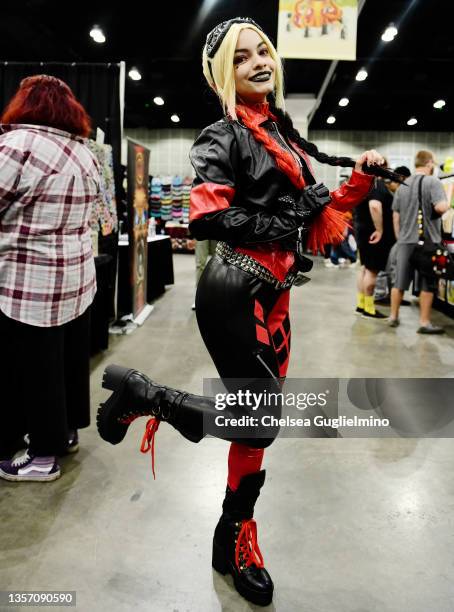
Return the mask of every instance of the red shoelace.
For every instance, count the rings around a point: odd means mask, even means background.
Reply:
[[[239,533],[237,540],[235,552],[235,561],[238,568],[241,568],[241,563],[245,563],[247,568],[253,564],[260,568],[264,568],[264,561],[257,540],[257,527],[254,519],[243,521],[242,527]],[[240,556],[242,557],[240,562]]]
[[[140,450],[143,453],[151,452],[151,458],[153,476],[155,480],[155,462],[154,453],[155,435],[159,427],[160,422],[157,418],[153,417],[147,421],[145,432],[143,436],[141,445]]]

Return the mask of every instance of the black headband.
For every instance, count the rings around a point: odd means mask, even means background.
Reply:
[[[261,27],[254,21],[250,18],[237,17],[218,24],[207,36],[205,47],[207,56],[210,60],[214,57],[231,26],[236,23],[245,23],[250,24],[256,27],[261,31],[263,31]]]

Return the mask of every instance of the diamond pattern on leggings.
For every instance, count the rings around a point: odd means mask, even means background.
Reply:
[[[281,350],[277,352],[277,358],[280,365],[281,365],[285,362],[288,357],[288,352],[286,347],[284,344],[284,346]]]
[[[260,303],[256,300],[255,299],[254,310],[254,314],[257,319],[261,322],[264,323],[264,313],[263,308]]]
[[[277,349],[281,346],[284,341],[284,337],[280,329],[276,329],[278,330],[274,333],[273,338],[274,345]]]
[[[270,345],[270,341],[269,338],[268,331],[266,328],[256,324],[256,336],[258,341],[263,344]]]
[[[290,321],[288,316],[287,315],[282,324],[285,333],[288,337],[288,335],[290,331]]]
[[[290,338],[291,334],[290,327],[290,323],[288,315],[283,321],[281,326],[276,330],[272,337],[274,346],[275,347],[279,364],[281,365],[285,362],[289,355],[290,349]]]

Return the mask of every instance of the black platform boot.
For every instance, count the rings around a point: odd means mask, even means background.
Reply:
[[[271,603],[273,595],[274,585],[268,572],[264,567],[262,555],[257,542],[257,529],[253,516],[254,506],[264,482],[265,478],[265,470],[242,477],[238,490],[232,491],[228,486],[223,504],[223,513],[216,527],[213,542],[212,567],[225,576],[228,572],[232,575],[236,589],[244,598],[255,604],[265,606]]]
[[[97,415],[97,425],[100,436],[112,444],[117,444],[123,440],[130,424],[137,418],[144,416],[149,416],[157,422],[163,421],[167,422],[177,429],[184,437],[193,442],[199,442],[206,434],[204,430],[204,416],[213,412],[213,399],[196,396],[155,383],[146,376],[136,370],[130,369],[115,365],[110,365],[105,369],[102,386],[107,389],[112,390],[113,394],[99,407]],[[152,429],[151,425],[146,429]]]
[[[167,422],[180,432],[184,437],[193,442],[198,442],[207,435],[229,440],[233,439],[235,432],[216,424],[216,418],[220,415],[214,398],[187,393],[158,384],[136,370],[110,364],[104,373],[102,386],[114,392],[99,408],[97,415],[98,430],[101,437],[112,444],[117,444],[123,440],[130,424],[137,418],[143,416],[150,416],[144,441],[152,444],[154,435],[161,421]],[[247,427],[242,429],[244,444],[264,448],[272,443],[278,432],[278,427]],[[225,417],[238,418],[244,414],[244,408],[227,407],[223,412]],[[260,386],[263,392],[263,381]],[[144,452],[151,449],[147,447]]]

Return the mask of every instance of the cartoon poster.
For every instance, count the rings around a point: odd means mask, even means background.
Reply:
[[[443,301],[446,301],[447,297],[447,283],[446,279],[442,278],[441,277],[438,281],[438,298]]]
[[[278,36],[278,52],[284,58],[310,59],[356,60],[356,43],[358,8],[358,0],[280,0],[279,5]]]
[[[130,260],[130,275],[133,302],[132,306],[133,318],[137,317],[146,305],[147,259],[148,213],[148,182],[150,150],[128,139],[128,156],[127,171],[128,193],[129,238]]]
[[[447,301],[449,304],[454,306],[454,281],[448,279],[447,284]]]

